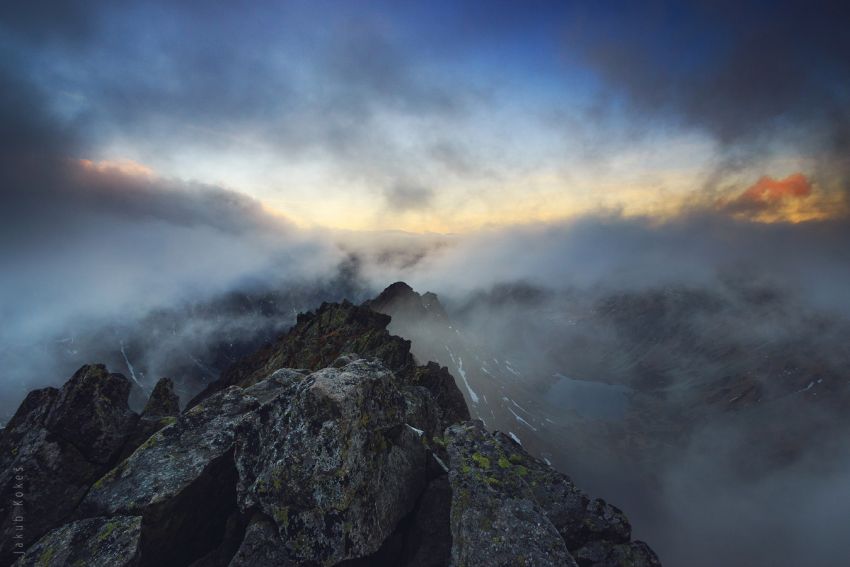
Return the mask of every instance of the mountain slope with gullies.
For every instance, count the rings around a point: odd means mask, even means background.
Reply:
[[[299,317],[295,326],[278,340],[235,364],[179,413],[171,380],[162,379],[141,415],[129,410],[130,380],[99,365],[84,366],[62,387],[31,391],[0,436],[0,536],[0,561],[3,565],[170,566],[447,566],[503,565],[656,566],[659,560],[646,544],[631,539],[630,523],[618,508],[584,493],[566,476],[531,455],[508,435],[490,431],[471,419],[462,395],[448,369],[432,362],[422,365],[410,354],[410,342],[388,333],[389,316],[346,302],[326,305]]]

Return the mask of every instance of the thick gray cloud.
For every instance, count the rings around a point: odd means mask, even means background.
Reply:
[[[0,310],[4,323],[0,332],[0,354],[5,378],[0,383],[0,398],[13,405],[31,387],[58,383],[73,369],[64,368],[54,359],[56,341],[102,333],[103,329],[132,329],[154,310],[183,308],[241,289],[296,286],[333,279],[345,257],[326,235],[297,230],[289,221],[267,213],[257,200],[225,188],[160,178],[137,167],[86,163],[74,158],[81,146],[76,132],[51,115],[38,88],[28,81],[23,70],[8,69],[4,74],[0,118],[0,265]],[[204,332],[188,329],[178,342],[185,346]],[[208,322],[205,336],[214,337],[216,323]],[[226,330],[228,325],[218,322],[218,329]]]
[[[387,205],[391,211],[400,212],[423,209],[429,207],[433,201],[434,197],[434,191],[427,187],[415,184],[404,182],[399,182],[386,189],[385,194]]]
[[[778,285],[823,308],[847,311],[850,300],[850,253],[844,244],[850,236],[850,230],[843,220],[795,224],[789,223],[764,224],[730,218],[714,211],[703,210],[665,221],[649,218],[624,218],[617,216],[586,216],[571,222],[533,225],[484,231],[464,237],[424,258],[411,269],[397,274],[397,279],[406,279],[420,289],[438,289],[461,293],[487,288],[498,282],[526,281],[544,287],[567,288],[645,289],[667,285],[685,284],[713,286],[724,278],[758,279]]]

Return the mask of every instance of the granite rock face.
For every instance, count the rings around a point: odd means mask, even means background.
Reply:
[[[3,510],[5,535],[14,534],[13,516],[24,510],[29,532],[18,548],[6,547],[0,564],[36,565],[217,566],[372,566],[427,567],[486,565],[659,566],[648,545],[630,540],[630,524],[619,509],[587,496],[565,476],[533,457],[511,439],[472,420],[451,374],[437,364],[416,365],[407,342],[386,332],[389,318],[360,305],[324,304],[317,312],[302,316],[290,333],[233,368],[181,413],[169,379],[159,381],[141,417],[126,408],[130,382],[100,366],[84,366],[63,388],[32,391],[1,436],[4,490],[15,492],[15,471],[39,487],[17,510]]]

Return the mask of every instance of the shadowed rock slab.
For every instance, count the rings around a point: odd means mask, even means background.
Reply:
[[[270,519],[259,514],[247,527],[243,541],[230,563],[228,567],[253,567],[257,566],[278,567],[287,567],[297,565],[291,559],[280,538],[276,524]]]
[[[15,563],[16,567],[133,567],[139,566],[139,547],[141,532],[141,516],[117,516],[109,518],[92,518],[69,523],[48,533],[27,550],[26,554]]]
[[[212,462],[223,457],[233,449],[236,425],[259,405],[256,399],[244,395],[241,388],[231,387],[184,414],[172,424],[155,433],[130,456],[96,482],[82,504],[82,508],[88,512],[113,514],[140,512],[153,505],[162,503],[174,498],[199,478]]]
[[[427,389],[431,394],[438,410],[440,421],[443,427],[470,419],[470,414],[462,393],[457,386],[453,377],[446,368],[434,362],[429,362],[425,365],[417,367],[413,373],[409,382],[414,385],[421,386]]]
[[[153,435],[126,459],[96,482],[80,506],[80,515],[130,514],[143,516],[142,537],[143,565],[185,564],[209,551],[223,535],[227,519],[235,509],[235,493],[236,475],[232,457],[236,425],[260,404],[254,397],[244,395],[241,388],[232,387],[210,398]]]

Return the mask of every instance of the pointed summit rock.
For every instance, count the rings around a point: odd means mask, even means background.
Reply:
[[[174,390],[174,383],[170,378],[164,377],[157,382],[142,413],[142,418],[149,418],[175,416],[180,413],[179,403],[179,399]]]
[[[436,294],[429,292],[421,295],[404,282],[396,282],[385,289],[374,299],[366,301],[363,305],[368,307],[375,311],[390,315],[396,323],[396,328],[417,321],[433,321],[448,322],[448,317]]]

